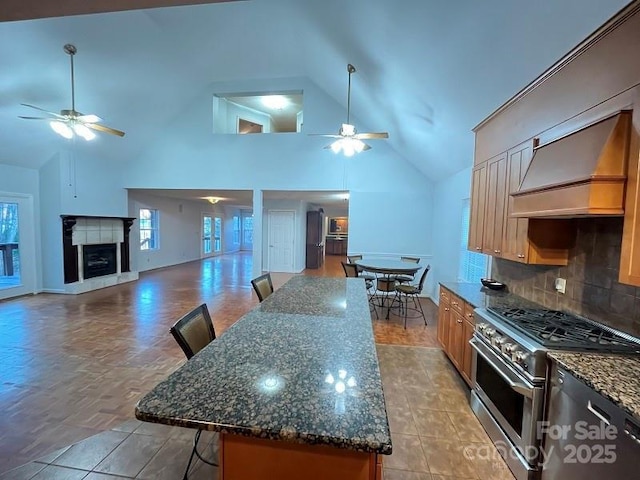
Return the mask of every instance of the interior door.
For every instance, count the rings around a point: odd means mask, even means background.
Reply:
[[[8,298],[21,295],[35,293],[36,289],[35,256],[35,238],[33,212],[33,201],[31,196],[0,195],[0,299]]]
[[[201,243],[201,258],[205,258],[213,255],[213,220],[211,215],[207,214],[202,214]]]
[[[294,272],[294,235],[295,211],[276,211],[270,210],[268,217],[269,221],[268,228],[268,259],[269,271],[276,272]]]

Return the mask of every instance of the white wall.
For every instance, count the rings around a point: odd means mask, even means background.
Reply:
[[[431,298],[438,303],[437,286],[439,281],[457,281],[457,277],[459,265],[462,228],[462,208],[463,200],[470,197],[471,167],[470,167],[449,178],[437,183],[435,187],[432,229],[433,233],[433,250],[434,256],[433,269]]]
[[[129,207],[128,216],[138,218],[140,208],[159,209],[159,249],[140,251],[139,246],[139,222],[135,221],[131,230],[131,263],[133,271],[144,271],[196,260],[201,257],[201,221],[203,213],[224,217],[224,211],[219,207],[215,207],[205,202],[195,202],[157,196],[138,191],[131,191],[129,195]]]
[[[64,292],[64,276],[62,234],[62,224],[60,216],[62,211],[61,207],[63,179],[60,154],[57,153],[39,169],[40,183],[41,215],[41,233],[43,245],[42,273],[44,290],[50,292]]]
[[[24,252],[32,251],[31,255],[35,255],[35,269],[28,273],[32,278],[36,292],[41,291],[42,287],[42,272],[41,261],[42,255],[40,237],[40,218],[41,214],[40,205],[39,178],[37,170],[1,164],[0,165],[0,192],[7,194],[14,194],[28,200],[31,210],[30,215],[33,219],[25,224],[21,223],[21,237],[31,237],[33,243],[29,242],[29,249]]]

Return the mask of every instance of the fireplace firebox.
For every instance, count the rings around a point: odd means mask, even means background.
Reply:
[[[111,244],[88,244],[83,246],[83,277],[87,279],[95,277],[113,274],[117,273],[117,245],[113,243]]]

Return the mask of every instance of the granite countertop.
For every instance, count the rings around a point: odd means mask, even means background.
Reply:
[[[555,361],[569,373],[624,410],[629,414],[640,420],[640,355],[603,354],[592,352],[587,353],[550,351],[547,356]]]
[[[489,289],[478,283],[440,282],[442,286],[451,291],[476,308],[482,307],[483,308],[494,305],[514,304],[521,305],[530,305],[540,308],[540,306],[519,296],[512,294],[505,290],[498,291]]]
[[[310,444],[319,444],[360,451],[390,454],[392,447],[367,298],[363,280],[356,278],[320,278],[295,276],[258,306],[239,320],[222,335],[196,355],[139,401],[134,412],[139,420],[277,440],[284,440]]]

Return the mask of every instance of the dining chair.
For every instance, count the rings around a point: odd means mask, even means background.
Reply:
[[[274,290],[272,280],[269,272],[250,281],[257,295],[260,302],[264,301],[268,296],[272,294]]]
[[[421,316],[423,319],[426,327],[427,323],[423,308],[418,297],[422,292],[427,275],[430,269],[430,265],[427,265],[424,269],[419,281],[418,285],[402,284],[397,285],[395,288],[397,296],[404,314],[404,327],[406,330],[408,314],[408,309],[420,313],[415,317]],[[409,308],[409,298],[411,298],[415,306]]]
[[[411,275],[402,274],[396,275],[394,277],[398,283],[402,284],[405,283],[412,283],[415,279],[415,274]],[[407,263],[413,263],[417,264],[421,261],[419,257],[402,256],[401,255],[400,260]]]
[[[369,273],[365,273],[363,269],[358,264],[357,269],[358,267],[359,276],[364,279],[373,282],[378,278],[374,275]],[[361,255],[347,255],[348,262],[351,264],[355,264],[358,260],[362,260],[363,256]]]
[[[203,303],[182,317],[170,328],[170,332],[183,351],[188,361],[216,338],[214,327],[206,304]],[[195,434],[193,442],[193,448],[183,476],[183,480],[188,480],[188,474],[194,455],[203,462],[212,466],[218,466],[218,464],[204,458],[197,448],[203,430],[198,429]]]
[[[373,304],[373,299],[372,290],[374,290],[374,282],[361,275],[358,269],[358,265],[354,263],[341,262],[344,272],[346,277],[355,277],[364,278],[367,291],[369,299],[370,306],[373,305],[375,309],[373,309],[376,314],[376,319],[378,315],[374,305]]]

